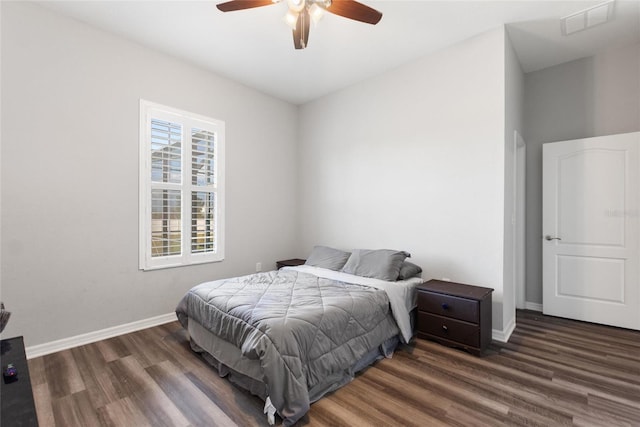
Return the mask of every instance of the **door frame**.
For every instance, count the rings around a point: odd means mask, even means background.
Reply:
[[[518,131],[514,130],[514,162],[515,168],[513,188],[514,193],[513,202],[514,201],[512,222],[515,253],[514,264],[515,264],[513,282],[515,285],[515,306],[519,309],[526,309],[526,243],[525,239],[526,229],[526,142]]]

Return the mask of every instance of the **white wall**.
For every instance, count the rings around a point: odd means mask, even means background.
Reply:
[[[295,256],[296,184],[296,107],[179,61],[28,3],[2,2],[2,181],[2,299],[13,314],[4,336],[23,335],[30,346],[172,312],[186,290],[199,282],[253,272],[259,260],[265,268],[274,268],[276,260]],[[147,272],[138,271],[138,107],[141,98],[226,121],[226,260],[219,263]]]
[[[505,30],[501,28],[478,36],[400,68],[300,107],[300,218],[300,256],[307,255],[314,244],[324,244],[341,248],[393,248],[415,253],[414,261],[425,268],[423,278],[441,278],[495,288],[493,327],[500,330],[503,324],[503,282],[505,142],[505,46]]]
[[[201,281],[253,272],[256,261],[271,269],[277,259],[307,255],[315,243],[347,248],[384,247],[408,250],[425,269],[424,278],[447,278],[494,288],[494,329],[503,331],[513,317],[513,292],[505,246],[509,240],[506,224],[510,162],[505,155],[510,129],[519,125],[519,95],[506,93],[519,85],[515,58],[502,28],[481,35],[383,75],[297,108],[166,56],[29,4],[2,3],[2,238],[2,298],[14,313],[5,336],[24,334],[29,346],[171,312],[186,289]],[[227,127],[227,259],[221,263],[148,272],[137,270],[138,98],[161,103],[225,120]]]
[[[527,145],[527,232],[526,301],[538,304],[542,303],[542,143],[630,132],[640,131],[640,43],[632,46],[609,50],[595,56],[577,60],[531,73],[525,74],[524,135]]]
[[[517,260],[516,253],[516,178],[516,146],[514,135],[515,131],[522,133],[523,121],[524,86],[524,74],[508,36],[505,31],[505,109],[504,113],[505,121],[505,136],[504,140],[505,148],[504,189],[505,198],[504,205],[504,252],[503,305],[504,315],[502,329],[511,332],[515,327],[515,308],[516,264]]]

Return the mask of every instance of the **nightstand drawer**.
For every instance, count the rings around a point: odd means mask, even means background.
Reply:
[[[452,341],[473,347],[480,347],[480,329],[477,325],[419,311],[418,314],[418,327],[420,332]]]
[[[429,291],[421,290],[418,293],[418,309],[422,311],[474,323],[479,323],[479,314],[478,301],[466,299]]]

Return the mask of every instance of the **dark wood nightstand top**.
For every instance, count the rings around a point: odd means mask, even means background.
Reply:
[[[417,286],[417,289],[432,292],[477,300],[481,300],[493,291],[493,289],[483,287],[475,286],[453,282],[432,279]]]
[[[303,259],[293,258],[295,259],[290,259],[278,261],[276,262],[277,266],[277,270],[283,267],[292,266],[296,266],[303,265],[306,261],[307,260]]]

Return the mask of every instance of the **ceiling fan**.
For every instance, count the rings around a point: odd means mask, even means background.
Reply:
[[[284,20],[293,28],[293,36],[295,49],[303,49],[307,47],[311,20],[318,21],[325,11],[350,19],[374,25],[378,23],[382,17],[382,13],[354,0],[286,0],[289,8]],[[231,0],[217,5],[218,9],[223,12],[227,12],[259,7],[265,6],[280,2],[281,0]]]

